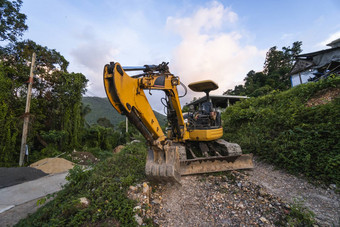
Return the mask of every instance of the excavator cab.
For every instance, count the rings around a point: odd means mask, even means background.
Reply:
[[[213,106],[213,105],[210,99],[209,93],[214,90],[218,89],[218,85],[213,81],[209,80],[206,80],[202,81],[191,83],[188,86],[190,89],[196,92],[205,92],[206,94],[206,98],[205,96],[206,101],[200,104],[199,108],[197,111],[189,112],[188,117],[188,121],[189,123],[188,128],[190,129],[194,129],[198,128],[207,130],[215,128],[215,129],[221,127],[221,118],[220,113],[217,112]]]

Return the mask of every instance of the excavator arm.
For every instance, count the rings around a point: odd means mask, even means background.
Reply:
[[[162,90],[166,93],[168,110],[170,113],[168,116],[172,125],[172,136],[178,141],[183,141],[185,133],[185,125],[178,96],[177,87],[180,83],[179,78],[171,74],[168,69],[167,64],[163,63],[158,66],[150,66],[130,68],[125,69],[118,63],[112,62],[104,67],[104,84],[107,96],[110,102],[119,113],[126,115],[130,122],[132,122],[150,144],[151,150],[148,155],[148,159],[146,169],[147,175],[152,176],[157,176],[157,178],[164,178],[163,181],[179,181],[180,176],[179,163],[179,154],[176,147],[171,146],[173,140],[168,140],[158,122],[145,94],[144,90]],[[132,71],[133,69],[138,70],[144,70],[144,73],[138,76],[130,77],[125,71]]]

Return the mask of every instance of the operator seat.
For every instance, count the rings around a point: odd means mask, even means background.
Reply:
[[[196,126],[205,128],[213,126],[216,119],[216,114],[213,110],[212,103],[211,103],[209,95],[210,91],[218,89],[218,85],[214,82],[211,80],[205,80],[203,81],[195,82],[188,85],[190,89],[196,92],[205,92],[206,94],[206,102],[202,103],[200,107],[201,107],[199,113],[198,113],[195,118],[196,122]],[[212,119],[212,116],[214,116],[214,119]]]

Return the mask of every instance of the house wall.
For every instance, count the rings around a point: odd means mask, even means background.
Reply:
[[[291,83],[292,87],[296,86],[300,84],[302,80],[302,83],[302,84],[307,83],[309,78],[311,78],[316,77],[314,76],[312,71],[306,71],[304,72],[300,72],[300,73],[296,74],[292,75],[291,78]],[[300,82],[299,74],[300,74],[301,78],[301,80]]]

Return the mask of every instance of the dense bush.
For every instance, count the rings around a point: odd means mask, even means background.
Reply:
[[[100,226],[100,223],[118,223],[122,226],[136,226],[137,224],[133,217],[134,213],[133,208],[136,202],[127,198],[126,194],[129,186],[138,183],[145,179],[144,170],[146,155],[146,147],[141,143],[133,143],[125,148],[119,153],[94,166],[93,169],[84,171],[78,166],[71,170],[68,177],[69,183],[57,195],[54,200],[50,202],[26,219],[20,221],[17,226],[96,226]],[[90,201],[89,207],[81,207],[79,201],[80,197],[87,197]]]
[[[316,93],[334,87],[340,88],[340,77],[332,79],[328,79],[315,83],[310,83],[298,86],[284,92],[273,92],[268,95],[257,98],[251,98],[238,103],[231,107],[226,109],[222,116],[224,122],[225,138],[230,141],[239,143],[245,153],[253,153],[259,156],[263,159],[287,170],[293,173],[301,173],[307,177],[322,181],[326,183],[333,183],[340,184],[340,132],[339,128],[340,110],[340,97],[328,103],[309,107],[306,105],[307,101],[314,97]]]

